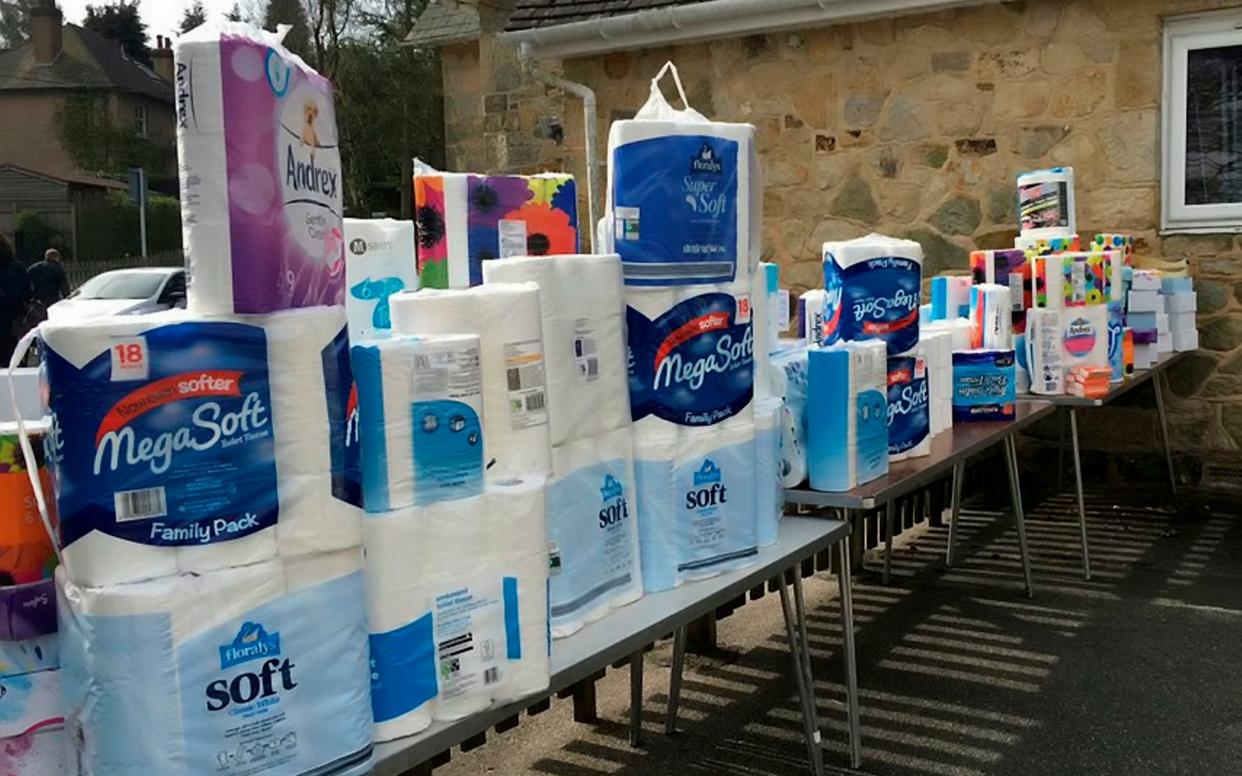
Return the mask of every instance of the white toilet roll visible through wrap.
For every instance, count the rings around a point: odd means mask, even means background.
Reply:
[[[379,513],[432,502],[480,495],[483,484],[483,417],[479,338],[473,335],[434,335],[423,337],[396,335],[386,339],[353,346],[351,356],[358,387],[364,505],[369,513]]]
[[[484,284],[533,282],[538,283],[550,412],[549,427],[552,446],[599,435],[626,426],[630,423],[623,316],[625,311],[620,258],[614,254],[502,259],[483,263]]]
[[[346,249],[346,307],[352,344],[391,332],[391,315],[389,299],[395,293],[418,288],[415,249],[415,230],[413,221],[389,219],[344,219]]]
[[[276,740],[283,742],[267,762],[273,773],[302,774],[332,765],[334,774],[365,774],[371,767],[371,717],[365,619],[365,598],[360,550],[287,560],[278,559],[236,569],[97,588],[79,587],[58,570],[66,726],[72,733],[82,773],[135,776],[166,772],[171,765],[185,773],[212,773],[247,762],[251,752]]]
[[[759,547],[774,545],[779,535],[779,524],[783,516],[784,492],[781,481],[782,400],[770,398],[758,402],[755,413],[755,479],[756,507],[756,539]]]
[[[916,242],[873,234],[850,241],[824,243],[823,262],[828,303],[825,314],[824,343],[878,339],[887,342],[889,357],[915,353],[918,344],[923,254],[923,248]]]
[[[542,337],[539,290],[535,283],[503,284],[498,283],[459,290],[423,290],[417,293],[399,294],[391,299],[395,333],[417,335],[472,334],[479,336],[483,395],[485,463],[490,473],[500,476],[551,472],[549,416],[555,409],[548,406],[545,350]]]
[[[67,574],[79,584],[103,585],[259,562],[277,553],[289,555],[358,546],[361,538],[356,430],[343,310],[323,307],[290,311],[260,318],[211,318],[178,312],[41,326],[51,411],[55,420],[52,446]]]
[[[639,555],[639,514],[634,481],[631,432],[628,427],[604,435],[553,448],[554,476],[548,491],[548,527],[551,557],[550,598],[552,634],[558,638],[568,636],[615,607],[636,601],[643,593]]]

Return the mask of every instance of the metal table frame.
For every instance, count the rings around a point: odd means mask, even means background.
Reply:
[[[554,643],[550,688],[532,696],[452,722],[437,722],[420,734],[375,746],[375,776],[430,772],[429,761],[463,742],[480,739],[491,727],[510,728],[522,711],[546,702],[550,697],[627,658],[631,668],[631,743],[638,744],[641,735],[642,669],[645,647],[670,633],[674,634],[674,660],[665,730],[675,731],[684,662],[687,625],[756,587],[774,579],[779,590],[801,708],[803,730],[811,771],[818,776],[824,773],[823,753],[807,633],[805,604],[799,568],[804,561],[833,548],[839,582],[850,758],[853,768],[861,766],[861,742],[848,541],[851,527],[843,522],[790,516],[783,520],[776,545],[760,549],[756,565],[649,595],[585,627],[582,631]]]
[[[1164,355],[1151,369],[1140,371],[1124,382],[1114,385],[1104,397],[1096,399],[1064,395],[1034,397],[1034,400],[1052,402],[1061,412],[1058,451],[1058,489],[1060,489],[1064,465],[1066,415],[1070,431],[1081,542],[1083,576],[1087,581],[1091,578],[1088,530],[1086,520],[1078,424],[1078,409],[1103,407],[1121,396],[1150,381],[1154,392],[1167,467],[1173,496],[1177,495],[1177,481],[1170,441],[1164,391],[1168,369],[1185,357],[1188,353],[1173,353]]]
[[[1021,401],[1016,406],[1016,416],[1013,421],[992,423],[961,423],[933,439],[931,455],[893,463],[887,475],[846,492],[835,493],[815,491],[805,486],[785,491],[787,503],[807,507],[839,510],[846,521],[857,527],[861,511],[885,507],[886,530],[883,581],[888,585],[891,575],[892,538],[895,530],[897,500],[923,488],[951,472],[952,482],[948,546],[946,552],[946,565],[952,567],[966,462],[972,456],[999,444],[1003,444],[1012,507],[1017,527],[1024,581],[1028,597],[1034,594],[1027,545],[1016,444],[1017,434],[1023,429],[1056,411],[1054,404],[1042,401]]]

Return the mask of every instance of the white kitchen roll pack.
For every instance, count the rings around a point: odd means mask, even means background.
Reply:
[[[485,466],[492,475],[516,475],[551,472],[546,349],[543,343],[539,287],[533,283],[496,283],[459,290],[424,289],[416,293],[403,293],[391,298],[395,334],[417,335],[473,334],[479,337],[483,403]]]
[[[1076,233],[1076,203],[1073,167],[1064,167],[1032,171],[1020,174],[1017,179],[1019,228],[1022,238],[1065,237]]]
[[[372,765],[372,729],[361,551],[357,550],[269,561],[219,572],[177,576],[133,584],[89,588],[76,585],[59,569],[62,675],[73,772],[98,776],[147,776],[154,773],[256,774],[257,756],[262,753],[263,773],[278,776],[309,774],[364,775]]]
[[[549,405],[553,408],[549,420],[549,433],[552,446],[601,435],[630,424],[624,326],[625,303],[620,260],[616,255],[575,255],[571,256],[511,258],[486,262],[483,266],[484,284],[535,282],[539,287],[542,330]]]
[[[688,105],[676,68],[669,62],[652,81],[649,99],[631,120],[614,121],[609,131],[607,209],[614,223],[603,251],[621,255],[627,285],[653,286],[727,282],[749,277],[759,262],[762,212],[762,175],[755,148],[754,126],[711,121]],[[658,82],[669,72],[685,109],[674,109],[663,96]]]
[[[346,279],[343,225],[343,182],[332,84],[280,44],[283,36],[241,23],[205,24],[175,40],[178,105],[177,143],[180,171],[183,236],[189,279],[189,309],[214,314],[262,314],[288,308],[343,304]]]
[[[1042,308],[1033,308],[1028,311],[1026,344],[1028,349],[1027,358],[1031,380],[1030,393],[1038,395],[1057,395],[1065,392],[1065,361],[1062,350],[1062,336],[1061,311]]]
[[[638,528],[640,517],[635,483],[631,432],[628,426],[600,436],[583,439],[553,448],[554,475],[548,490],[548,534],[551,563],[549,592],[552,635],[559,638],[571,635],[588,623],[602,617],[613,608],[631,603],[643,595]]]
[[[414,222],[391,219],[344,219],[344,231],[346,246],[346,305],[351,341],[355,343],[389,333],[392,327],[389,299],[393,294],[418,288],[414,240]]]
[[[181,312],[94,320],[87,324],[43,324],[44,371],[53,427],[47,442],[57,495],[65,571],[79,585],[105,585],[254,563],[279,555],[297,555],[359,546],[361,540],[359,451],[356,414],[343,309],[323,307],[289,311],[261,318],[209,318]]]
[[[909,355],[916,351],[918,342],[923,254],[921,246],[916,242],[873,234],[850,241],[825,243],[823,247],[824,287],[828,295],[823,340],[824,344],[877,339],[887,342],[889,356]]]
[[[482,492],[484,467],[483,404],[479,337],[472,335],[431,335],[423,337],[398,335],[352,347],[352,363],[357,385],[363,502],[367,512],[383,512],[431,502],[475,496]]]
[[[1077,366],[1109,367],[1108,350],[1109,338],[1107,305],[1089,305],[1063,309],[1060,316],[1061,332],[1061,355],[1064,367],[1067,372]]]

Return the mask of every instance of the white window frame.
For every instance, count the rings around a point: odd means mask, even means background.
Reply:
[[[137,135],[142,138],[149,138],[149,111],[147,105],[140,103],[135,104],[134,117],[137,129]]]
[[[1233,10],[1201,14],[1167,20],[1164,28],[1163,61],[1164,77],[1162,98],[1162,234],[1195,234],[1229,232],[1242,232],[1242,202],[1204,205],[1187,205],[1185,201],[1186,118],[1187,96],[1186,87],[1189,50],[1242,45],[1242,11]]]

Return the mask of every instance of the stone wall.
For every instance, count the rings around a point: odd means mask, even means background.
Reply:
[[[1019,171],[1050,165],[1073,165],[1077,171],[1079,232],[1124,231],[1137,235],[1139,255],[1189,258],[1199,287],[1202,349],[1172,376],[1174,442],[1196,456],[1235,452],[1242,444],[1242,240],[1229,236],[1160,238],[1158,230],[1162,17],[1239,5],[1239,0],[1019,0],[1002,4],[823,28],[571,60],[563,64],[566,76],[598,90],[602,154],[610,120],[631,115],[647,97],[649,80],[669,58],[678,65],[692,105],[710,117],[756,124],[766,177],[764,255],[782,265],[784,282],[796,291],[820,284],[820,244],[876,231],[916,238],[927,251],[926,273],[965,269],[969,249],[1010,247],[1015,233],[1014,180]],[[1157,437],[1149,392],[1137,391],[1133,406],[1087,415],[1086,443],[1112,450],[1148,451]],[[570,101],[559,106],[567,141],[549,150],[548,163],[582,175],[580,104]]]

